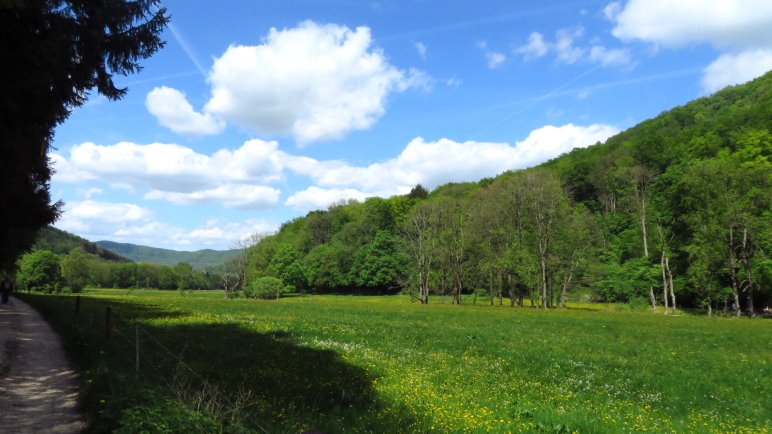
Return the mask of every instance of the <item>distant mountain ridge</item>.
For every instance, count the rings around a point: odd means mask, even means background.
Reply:
[[[164,265],[173,266],[180,262],[185,262],[191,265],[195,269],[204,269],[209,267],[221,265],[231,258],[236,254],[237,250],[226,250],[222,251],[209,249],[205,249],[196,251],[179,251],[168,249],[158,248],[128,243],[121,243],[104,240],[94,243],[100,246],[132,260],[136,262],[152,262]]]
[[[130,262],[130,259],[76,235],[50,226],[40,229],[37,236],[37,240],[33,246],[33,250],[48,250],[60,255],[67,255],[72,249],[80,247],[87,253],[92,254],[108,261],[121,262]]]

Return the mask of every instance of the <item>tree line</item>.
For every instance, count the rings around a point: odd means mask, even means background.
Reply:
[[[297,290],[324,292],[407,292],[425,304],[431,295],[447,296],[452,303],[461,303],[463,294],[484,297],[491,303],[548,308],[564,306],[570,293],[580,288],[600,301],[642,303],[669,313],[680,307],[703,307],[709,314],[718,309],[738,315],[744,310],[751,314],[770,301],[772,283],[771,232],[772,135],[768,126],[772,115],[772,72],[758,79],[673,109],[609,139],[606,143],[579,149],[532,169],[508,172],[479,182],[442,185],[431,192],[418,185],[408,195],[343,202],[285,223],[276,234],[263,236],[245,251],[243,278],[233,287],[237,290],[255,279],[270,276]]]
[[[175,290],[221,289],[222,275],[193,269],[189,264],[181,262],[172,267],[153,263],[117,262],[107,261],[78,247],[63,256],[47,250],[37,250],[24,254],[17,263],[16,281],[19,289],[51,293],[68,292],[80,292],[86,286],[102,288],[117,288],[126,289],[133,288]]]

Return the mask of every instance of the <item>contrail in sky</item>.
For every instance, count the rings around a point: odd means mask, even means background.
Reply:
[[[600,65],[593,67],[571,79],[565,83],[550,91],[540,96],[530,99],[531,102],[520,109],[513,112],[508,115],[501,120],[479,132],[482,133],[486,132],[502,124],[517,115],[531,108],[540,102],[554,96],[571,84],[588,75],[600,68]]]
[[[450,23],[438,26],[423,29],[419,29],[397,34],[388,35],[374,38],[379,41],[383,41],[396,40],[436,34],[450,32],[462,29],[490,24],[519,20],[553,13],[558,10],[564,10],[569,6],[585,6],[598,5],[598,1],[588,0],[586,1],[578,1],[570,3],[561,3],[553,6],[539,7],[520,11],[514,14],[505,14],[486,17],[473,20]]]
[[[168,27],[177,42],[198,70],[205,79],[207,76],[206,70],[201,63],[193,50],[187,42],[180,31],[171,21],[168,25]]]

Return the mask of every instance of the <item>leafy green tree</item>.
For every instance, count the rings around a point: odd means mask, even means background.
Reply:
[[[60,262],[61,272],[61,276],[68,287],[74,292],[80,292],[89,281],[90,273],[90,262],[89,257],[82,248],[75,248],[68,254],[62,258]]]
[[[305,267],[302,261],[302,254],[294,246],[283,244],[277,247],[275,252],[272,257],[267,271],[273,276],[278,278],[294,288],[302,290],[306,288],[308,284]]]
[[[20,258],[18,266],[18,271],[16,279],[20,286],[28,290],[42,291],[48,293],[59,292],[61,288],[61,273],[59,256],[47,250],[38,250],[24,255]]]
[[[363,246],[356,252],[351,270],[353,274],[351,279],[353,284],[358,287],[383,291],[392,291],[400,287],[401,282],[406,272],[406,265],[407,257],[399,249],[398,241],[391,231],[381,230],[376,233],[372,242]]]
[[[51,171],[47,154],[55,127],[65,121],[73,109],[84,105],[92,89],[112,100],[122,98],[128,90],[114,86],[113,75],[129,75],[140,69],[139,61],[150,56],[164,45],[159,36],[169,19],[164,8],[158,8],[156,0],[134,1],[39,0],[35,1],[0,1],[0,38],[3,42],[3,58],[9,59],[0,70],[3,97],[0,106],[0,201],[6,205],[0,216],[0,268],[8,268],[22,252],[31,246],[39,229],[53,222],[61,212],[62,202],[50,203],[49,183]]]
[[[191,265],[187,263],[183,262],[178,262],[173,268],[176,284],[177,282],[177,289],[182,290],[186,290],[193,289],[195,285],[194,275],[194,271]]]

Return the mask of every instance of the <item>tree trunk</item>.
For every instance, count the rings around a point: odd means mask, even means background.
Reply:
[[[650,286],[650,301],[653,311],[656,312],[657,308],[656,299],[655,295],[653,291],[653,286]]]
[[[510,307],[514,307],[515,303],[515,289],[513,285],[512,284],[512,276],[508,274],[508,286],[510,298]]]
[[[668,282],[666,269],[665,264],[665,258],[666,252],[663,247],[661,254],[661,271],[663,282],[663,290],[664,312],[665,315],[669,314],[669,307],[668,298],[669,294],[668,289]]]
[[[667,271],[669,282],[671,301],[672,313],[676,315],[676,298],[674,293],[673,276],[671,271],[669,267],[669,259],[667,256],[665,259],[665,264]]]
[[[493,306],[494,304],[493,282],[493,273],[492,269],[490,270],[489,271],[489,288],[490,306]]]
[[[499,305],[503,307],[503,291],[502,274],[501,270],[498,270],[498,285]]]
[[[645,198],[642,201],[642,211],[640,219],[641,223],[642,234],[643,240],[644,256],[647,257],[649,256],[647,238],[646,219],[645,202]]]
[[[545,255],[540,255],[540,262],[542,282],[542,308],[547,309],[547,289],[546,260]]]
[[[730,273],[732,284],[733,293],[734,299],[734,303],[735,316],[739,318],[741,314],[740,308],[739,293],[739,287],[736,272],[736,260],[734,250],[733,228],[731,225],[729,228],[729,259]]]
[[[742,239],[740,261],[744,269],[746,286],[747,299],[747,309],[751,317],[755,316],[755,311],[753,301],[753,294],[754,284],[750,267],[750,243],[748,239],[747,228],[743,227],[743,237]]]
[[[559,304],[559,308],[562,309],[566,309],[566,304],[568,288],[572,279],[573,271],[571,271],[564,280],[563,286],[562,287],[561,296]]]

